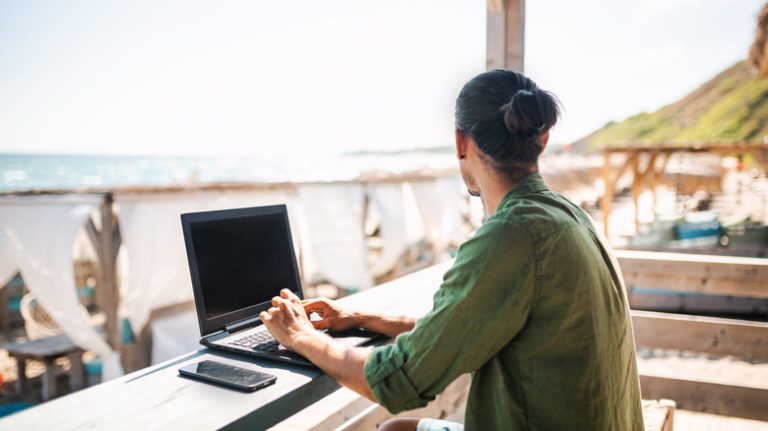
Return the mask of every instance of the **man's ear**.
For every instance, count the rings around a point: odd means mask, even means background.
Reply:
[[[457,159],[464,159],[467,153],[468,137],[464,132],[458,129],[455,129],[455,137],[456,153]]]

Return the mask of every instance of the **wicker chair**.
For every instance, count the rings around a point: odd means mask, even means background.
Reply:
[[[27,338],[31,340],[54,336],[62,333],[61,329],[53,319],[37,301],[35,297],[31,293],[27,293],[22,298],[20,306],[20,311],[23,317]],[[104,318],[103,315],[90,315],[85,307],[81,305],[80,310],[89,322],[93,325],[97,325],[103,322]]]

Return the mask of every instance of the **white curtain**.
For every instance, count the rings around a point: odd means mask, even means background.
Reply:
[[[383,183],[371,185],[368,190],[370,198],[371,210],[376,212],[380,222],[379,229],[382,242],[382,250],[377,258],[371,265],[371,272],[375,277],[385,274],[393,269],[403,256],[408,246],[417,242],[424,237],[422,223],[410,183]]]
[[[0,288],[4,287],[11,279],[15,275],[19,268],[12,244],[5,234],[4,229],[0,225]]]
[[[192,194],[116,195],[115,200],[118,205],[119,217],[127,268],[122,271],[123,279],[121,297],[122,312],[130,321],[135,331],[140,331],[148,321],[151,311],[162,307],[194,300],[180,219],[181,213],[219,209],[285,203],[290,199],[285,193],[271,192],[226,193],[222,192],[201,192]]]
[[[462,221],[462,213],[466,211],[466,205],[460,181],[456,176],[439,178],[428,181],[420,181],[412,183],[413,190],[423,223],[427,240],[433,245],[436,253],[442,253],[450,243],[459,244],[464,241],[468,233]]]
[[[298,200],[303,209],[303,215],[307,231],[302,233],[304,248],[303,261],[304,275],[310,282],[325,279],[341,287],[355,289],[367,289],[373,284],[367,269],[367,252],[363,230],[363,208],[364,192],[362,184],[323,184],[301,184],[298,189]]]
[[[16,261],[26,285],[37,300],[73,343],[85,349],[97,352],[103,360],[103,381],[123,375],[118,356],[89,323],[78,299],[74,283],[74,267],[72,257],[74,239],[91,214],[102,202],[102,196],[27,197],[0,200],[0,225],[14,253]]]

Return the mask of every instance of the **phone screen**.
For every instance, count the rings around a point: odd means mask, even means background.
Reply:
[[[245,390],[253,391],[270,385],[276,381],[276,376],[270,374],[234,366],[214,361],[206,360],[178,369],[180,374],[186,376],[226,385]]]

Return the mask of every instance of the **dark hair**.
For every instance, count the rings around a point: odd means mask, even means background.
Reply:
[[[476,76],[463,87],[457,99],[455,115],[456,128],[472,137],[482,153],[490,157],[493,167],[503,174],[510,174],[525,166],[535,165],[543,149],[541,138],[556,122],[560,112],[559,103],[554,95],[541,89],[530,79],[521,74],[508,70],[493,70]]]

